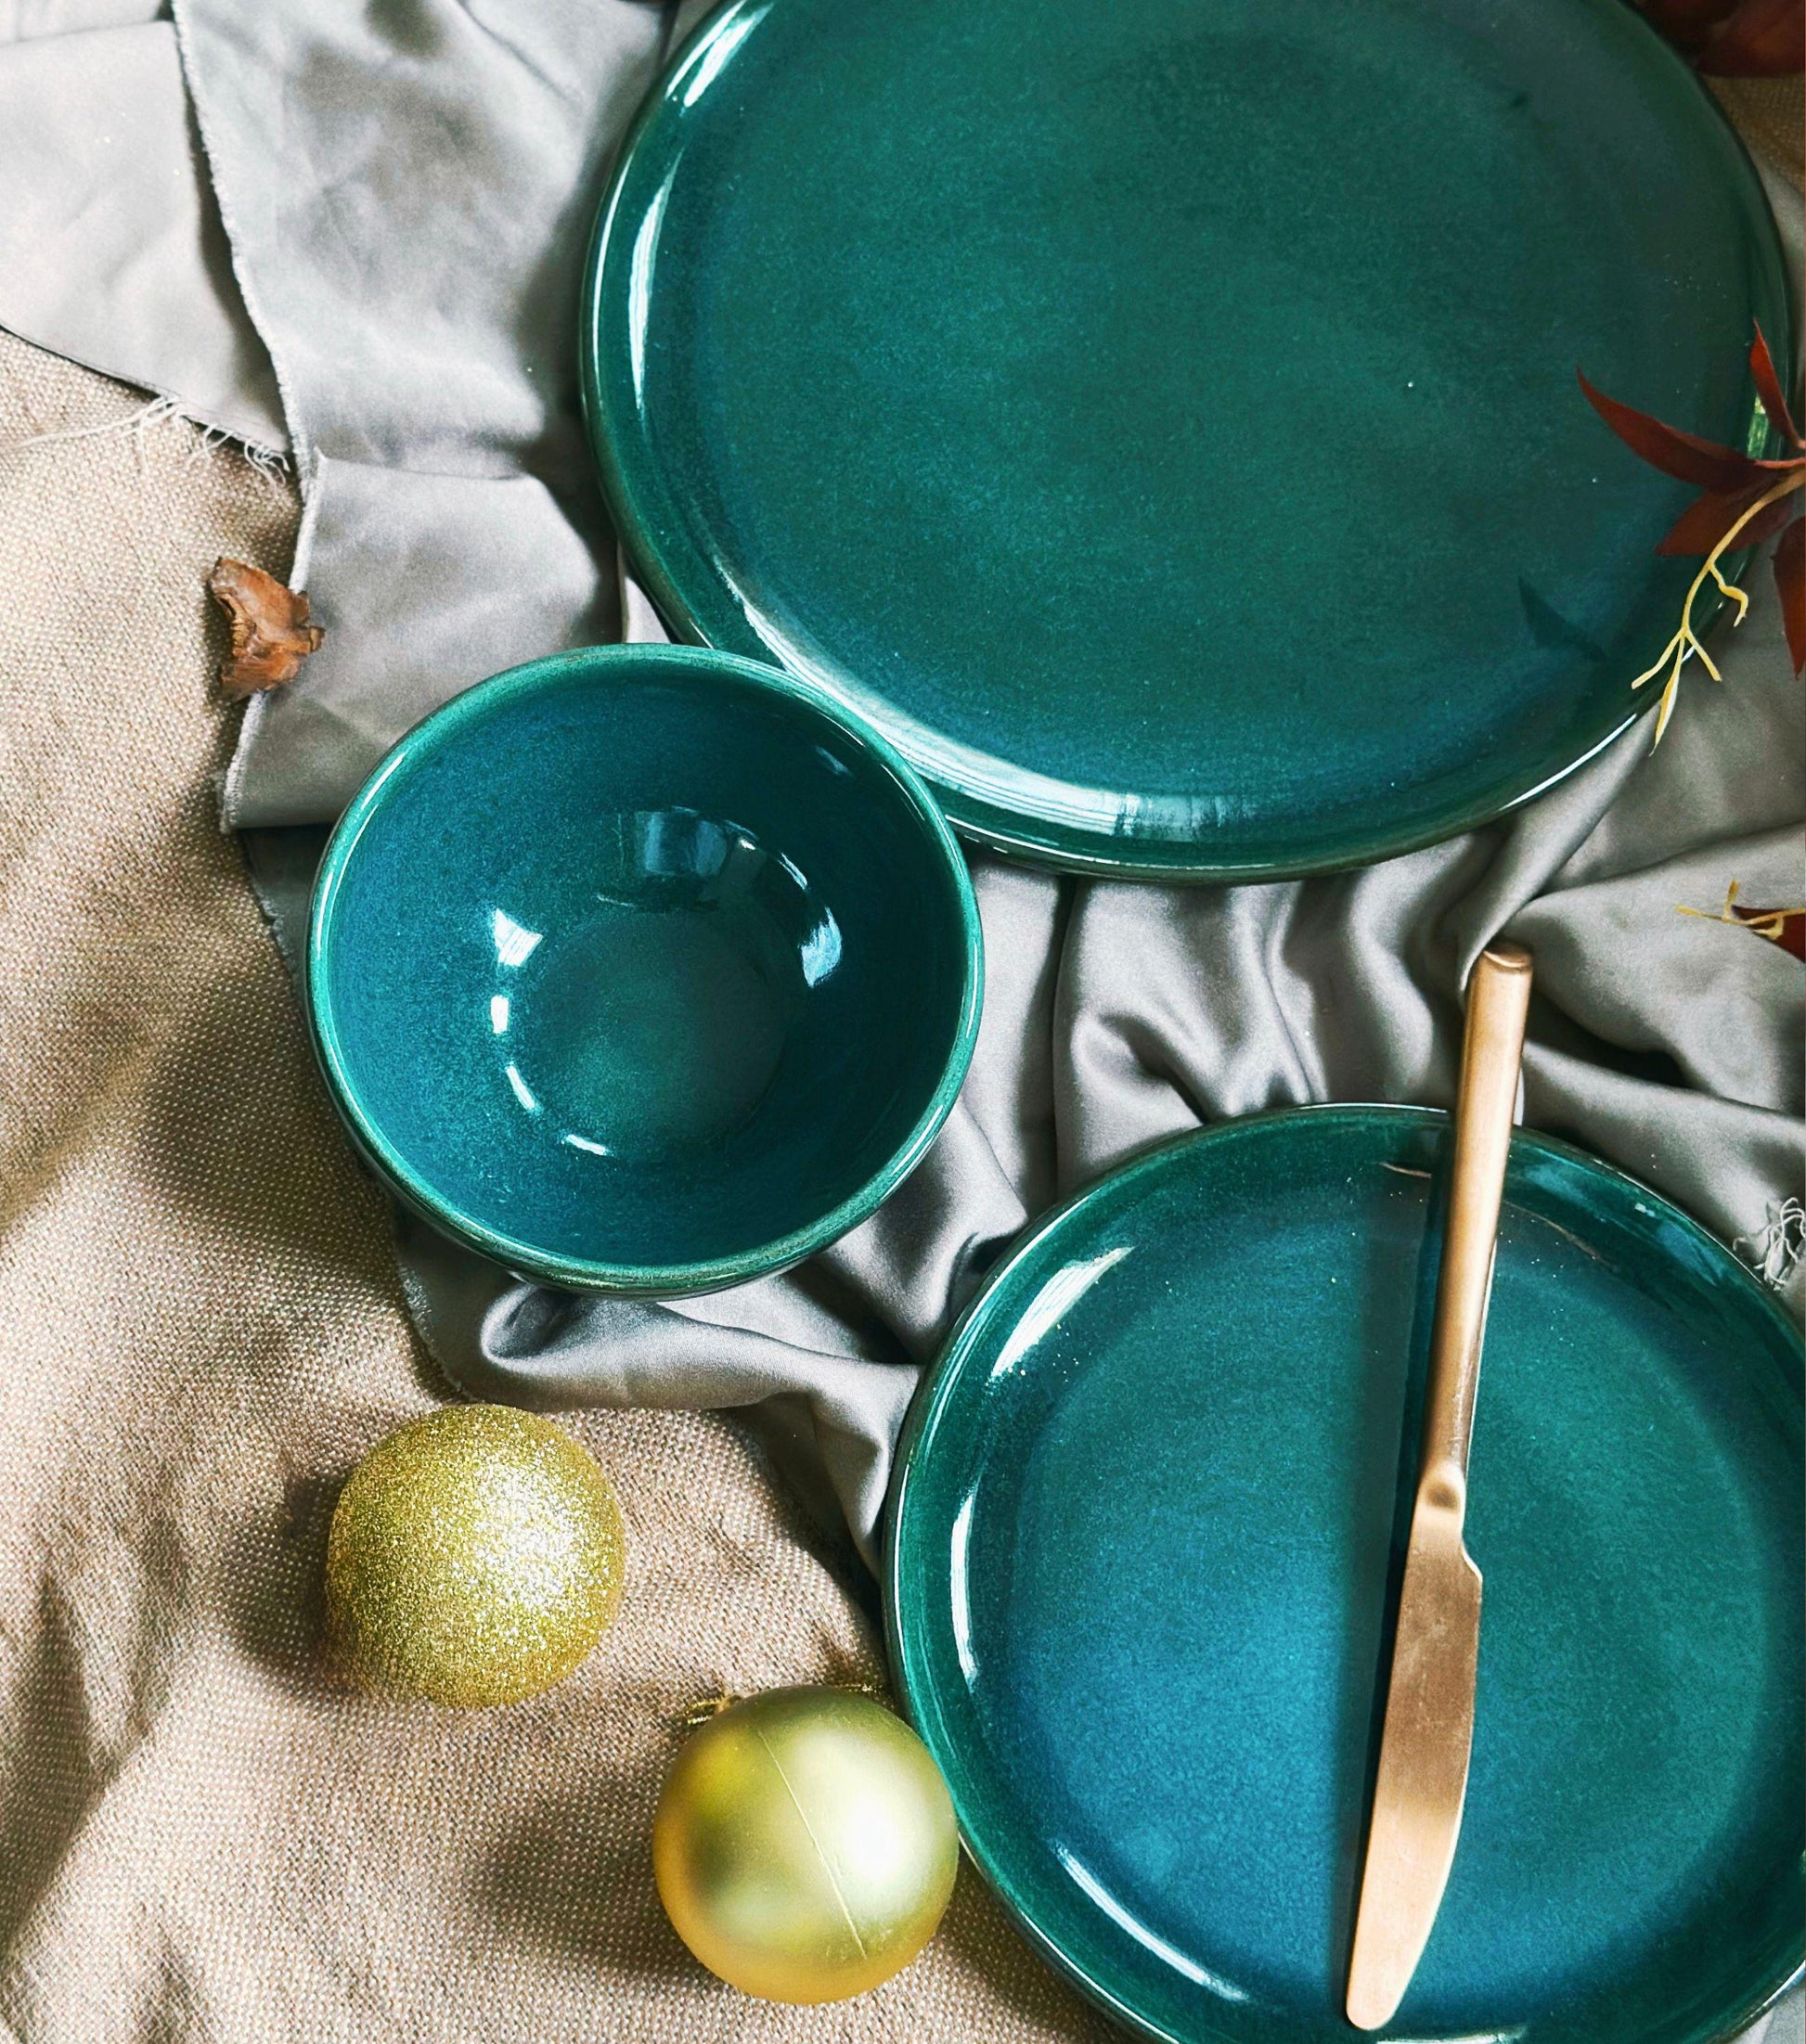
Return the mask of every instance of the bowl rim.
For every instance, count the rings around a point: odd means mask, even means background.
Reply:
[[[984,941],[970,874],[949,824],[922,778],[892,744],[857,713],[806,679],[751,659],[700,648],[653,644],[618,644],[576,649],[522,663],[474,684],[420,719],[389,749],[334,826],[315,881],[309,910],[303,982],[310,1038],[331,1098],[356,1147],[384,1182],[429,1224],[520,1276],[571,1289],[646,1297],[692,1294],[714,1291],[783,1270],[835,1241],[867,1219],[923,1158],[951,1111],[970,1066],[983,1011]],[[800,1229],[728,1255],[667,1265],[613,1264],[547,1249],[491,1227],[445,1196],[401,1155],[362,1103],[348,1061],[335,1005],[330,947],[337,903],[360,841],[398,778],[466,728],[504,711],[515,701],[583,676],[605,682],[611,670],[649,666],[738,685],[806,708],[852,739],[887,773],[914,814],[951,885],[961,922],[963,982],[956,1028],[938,1082],[912,1127],[878,1170],[838,1204]]]

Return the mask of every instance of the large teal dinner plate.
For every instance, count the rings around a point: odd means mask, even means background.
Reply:
[[[1764,431],[1744,361],[1758,317],[1780,356],[1793,331],[1776,231],[1749,160],[1697,79],[1620,0],[734,0],[691,41],[631,135],[599,228],[585,310],[586,396],[605,489],[632,560],[675,634],[809,675],[864,714],[901,749],[968,835],[1071,867],[1143,874],[1274,875],[1353,864],[1431,842],[1498,814],[1588,757],[1650,699],[1629,687],[1674,631],[1693,565],[1654,553],[1691,492],[1638,462],[1584,402],[1575,372],[1683,428],[1742,445]]]
[[[1341,2011],[1387,1605],[1396,1579],[1435,1278],[1448,1123],[1425,1110],[1322,1107],[1223,1125],[1153,1153],[1083,1195],[1018,1249],[971,1310],[918,1406],[893,1512],[893,1652],[909,1711],[947,1777],[971,1852],[1036,1939],[1103,2004],[1151,2036],[1195,2044],[1353,2044]],[[1722,1247],[1656,1195],[1560,1144],[1520,1134],[1513,1147],[1474,1443],[1468,1542],[1486,1585],[1470,1792],[1452,1877],[1420,1970],[1387,2037],[1449,2044],[1722,2044],[1753,2019],[1800,1965],[1802,1928],[1802,1395],[1800,1338],[1761,1285]]]

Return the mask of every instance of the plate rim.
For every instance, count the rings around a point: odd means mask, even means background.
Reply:
[[[1242,1140],[1247,1131],[1284,1123],[1375,1120],[1432,1129],[1450,1126],[1449,1110],[1387,1101],[1316,1101],[1231,1117],[1157,1139],[1085,1186],[1023,1231],[963,1309],[910,1404],[900,1436],[884,1519],[883,1590],[885,1648],[899,1705],[945,1773],[948,1771],[918,1707],[902,1585],[904,1507],[920,1458],[975,1342],[979,1322],[993,1300],[1052,1235],[1101,1199],[1163,1167],[1172,1156]],[[1512,1152],[1539,1151],[1615,1182],[1652,1209],[1652,1218],[1672,1223],[1737,1275],[1741,1289],[1781,1332],[1795,1364],[1793,1377],[1806,1401],[1806,1338],[1772,1292],[1726,1244],[1684,1210],[1638,1178],[1571,1142],[1519,1125],[1513,1129]],[[1136,2034],[1167,2044],[1232,2044],[1217,2030],[1176,2033],[1137,2012],[1066,1952],[1027,1912],[1000,1873],[992,1856],[961,1822],[963,1847],[1013,1922],[1071,1985]],[[1688,2036],[1683,2044],[1733,2044],[1806,1980],[1806,1946],[1787,1976]]]
[[[1333,833],[1327,848],[1298,856],[1231,860],[1203,857],[1197,838],[1134,840],[1108,830],[1004,808],[918,758],[901,732],[884,733],[919,775],[960,836],[987,849],[1057,871],[1176,884],[1227,884],[1301,879],[1354,868],[1429,848],[1508,816],[1576,774],[1656,711],[1657,703],[1626,686],[1621,711],[1569,760],[1501,796],[1496,791],[1459,806],[1442,819],[1402,829]],[[764,646],[730,642],[732,625],[711,639],[701,604],[685,597],[640,498],[657,465],[639,444],[636,481],[634,421],[616,419],[606,393],[605,289],[616,231],[639,155],[654,148],[678,87],[736,17],[751,15],[750,33],[776,0],[719,0],[678,45],[641,102],[616,152],[589,236],[579,297],[579,385],[586,440],[626,565],[646,590],[673,642],[720,650],[808,680],[868,723],[878,725],[882,713],[819,675],[803,677]],[[1759,167],[1728,114],[1681,56],[1632,8],[1633,25],[1688,84],[1735,152],[1765,251],[1786,279],[1785,244]],[[1790,289],[1783,289],[1778,359],[1793,360],[1800,321]],[[1712,631],[1730,600],[1714,585],[1694,604],[1701,636]],[[1746,572],[1759,549],[1750,548],[1723,563],[1733,581]],[[1764,452],[1777,451],[1781,435],[1770,423]],[[868,691],[881,706],[890,700],[875,689]],[[681,150],[671,149],[667,167],[674,169]]]
[[[573,649],[514,666],[472,686],[422,717],[389,750],[340,816],[321,858],[310,899],[302,980],[309,1038],[334,1106],[356,1145],[385,1183],[435,1229],[523,1277],[580,1291],[644,1299],[698,1295],[785,1270],[858,1227],[920,1165],[952,1110],[974,1054],[983,1009],[984,945],[976,900],[966,861],[930,791],[893,745],[847,707],[797,675],[705,647],[618,644]],[[936,1086],[907,1135],[866,1182],[818,1220],[754,1249],[679,1265],[612,1265],[526,1244],[481,1221],[441,1195],[402,1157],[364,1108],[347,1068],[329,1001],[322,1002],[329,927],[344,872],[391,778],[498,704],[576,676],[602,680],[610,668],[641,663],[733,679],[782,700],[801,702],[851,737],[894,778],[950,879],[961,925],[963,981],[953,1038]]]

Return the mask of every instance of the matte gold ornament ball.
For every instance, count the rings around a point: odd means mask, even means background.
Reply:
[[[951,1896],[958,1859],[958,1833],[948,1793],[924,1745],[899,1718],[867,1696],[821,1687],[775,1690],[736,1703],[689,1736],[665,1783],[653,1825],[653,1863],[660,1897],[681,1939],[708,1970],[747,1994],[793,2004],[837,2000],[873,1988],[904,1968],[932,1938]]]
[[[614,1494],[594,1459],[574,1437],[545,1419],[502,1406],[447,1407],[406,1425],[379,1443],[355,1470],[336,1506],[328,1540],[327,1582],[329,1633],[336,1656],[354,1679],[387,1692],[466,1707],[502,1704],[535,1695],[564,1678],[584,1660],[617,1613],[625,1573],[625,1535]]]

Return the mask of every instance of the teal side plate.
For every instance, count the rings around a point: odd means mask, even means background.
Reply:
[[[316,1044],[335,1100],[365,1153],[394,1189],[445,1232],[516,1270],[566,1287],[654,1295],[703,1291],[760,1276],[807,1255],[866,1218],[924,1154],[956,1098],[974,1045],[982,996],[981,932],[966,868],[948,827],[915,775],[881,739],[816,690],[768,667],[690,649],[632,647],[573,652],[509,672],[461,695],[404,737],[351,805],[329,845],[314,896],[307,978]]]
[[[1759,316],[1781,360],[1793,337],[1779,241],[1755,172],[1703,86],[1623,0],[1374,0],[1360,6],[1318,0],[734,0],[694,38],[636,129],[599,228],[585,315],[587,403],[604,485],[634,564],[676,634],[809,675],[887,733],[968,834],[1059,865],[1144,875],[1273,876],[1364,863],[1489,819],[1589,757],[1650,700],[1629,687],[1673,632],[1694,565],[1654,554],[1691,492],[1638,462],[1585,404],[1575,373],[1679,426],[1741,446],[1765,431],[1744,361]]]
[[[1044,1948],[1132,2028],[1185,2044],[1352,2044],[1340,2007],[1379,1718],[1382,1644],[1402,1557],[1449,1151],[1446,1118],[1419,1109],[1320,1108],[1226,1125],[1152,1153],[1082,1196],[1019,1248],[970,1311],[916,1409],[894,1507],[890,1593],[895,1662],[911,1716],[948,1779],[966,1842],[987,1876]],[[1485,1582],[1471,1786],[1452,1877],[1420,1969],[1387,2037],[1447,2044],[1723,2044],[1757,2016],[1800,1966],[1802,1932],[1802,1372],[1799,1334],[1731,1254],[1660,1198],[1560,1144],[1524,1134],[1513,1145],[1474,1441],[1468,1543]]]

